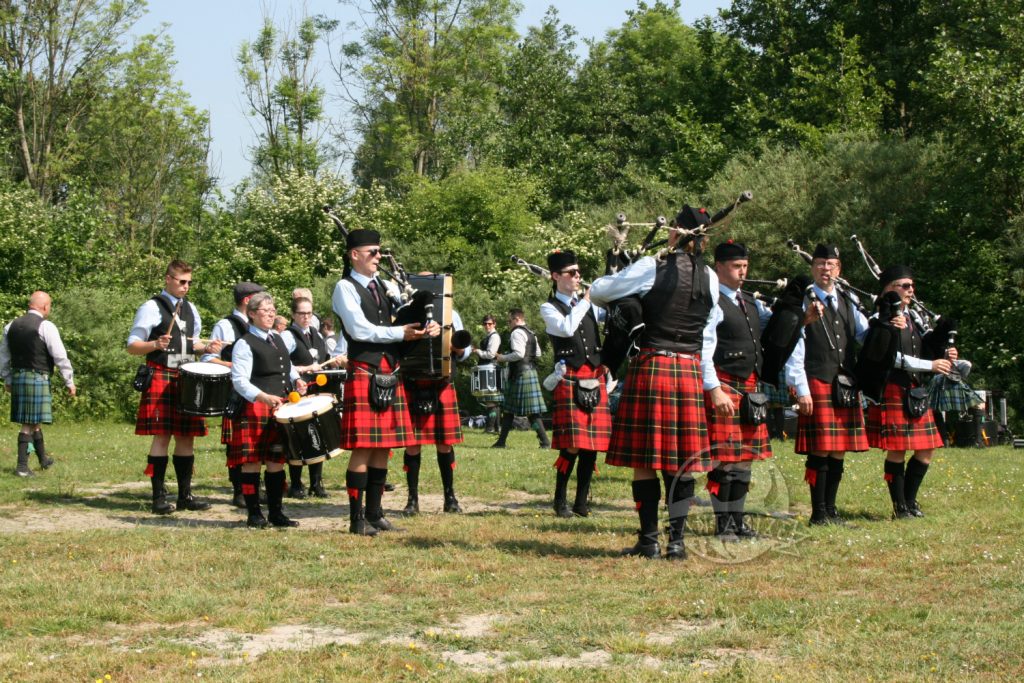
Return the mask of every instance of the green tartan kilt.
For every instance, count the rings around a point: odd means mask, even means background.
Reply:
[[[11,383],[12,398],[11,403],[11,421],[20,424],[52,424],[52,401],[50,389],[50,379],[48,375],[33,370],[19,369],[14,369],[12,374]]]
[[[515,381],[510,381],[506,387],[502,410],[504,412],[522,416],[527,416],[546,412],[546,407],[543,397],[537,372],[535,368],[522,370]]]

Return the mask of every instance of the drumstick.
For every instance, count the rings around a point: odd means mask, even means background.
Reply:
[[[183,301],[183,299],[179,299],[176,305],[169,324],[164,336],[170,336],[171,332],[175,326],[175,322],[180,312]]]
[[[343,355],[339,355],[327,360],[323,363],[320,364],[320,367],[323,368],[330,365],[341,362],[347,362],[347,356]]]
[[[235,342],[231,341],[227,341],[215,339],[206,339],[200,338],[196,340],[200,343],[206,344],[210,344],[219,340],[222,344],[222,349],[232,345]]]

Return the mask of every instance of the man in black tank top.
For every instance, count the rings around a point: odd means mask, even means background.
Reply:
[[[59,368],[70,396],[75,396],[77,392],[73,377],[73,371],[57,327],[47,319],[52,308],[52,300],[46,292],[38,291],[31,295],[27,313],[14,320],[5,328],[0,347],[0,373],[5,387],[11,394],[11,421],[21,425],[16,446],[18,455],[16,473],[21,478],[35,475],[28,465],[30,443],[35,450],[40,466],[47,470],[55,462],[46,453],[41,424],[52,424],[52,401],[50,391],[50,378],[54,368]]]

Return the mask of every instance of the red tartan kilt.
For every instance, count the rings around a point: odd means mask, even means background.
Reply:
[[[369,395],[372,367],[365,363],[350,361],[348,378],[345,383],[341,421],[341,448],[349,450],[356,449],[398,448],[416,444],[407,405],[404,383],[399,381],[396,387],[394,404],[386,411],[378,412],[369,405]],[[382,359],[380,369],[385,372],[390,372],[392,368],[386,359]]]
[[[629,363],[623,395],[613,419],[613,430],[606,461],[608,465],[669,471],[710,471],[709,446],[700,369],[698,358],[654,356],[644,360],[650,349],[643,349]]]
[[[141,396],[136,420],[135,435],[144,435],[206,436],[208,432],[204,418],[185,414],[178,409],[179,393],[178,371],[147,360],[147,366],[153,368],[154,372],[150,386]]]
[[[740,462],[766,459],[772,455],[766,423],[755,426],[742,424],[739,414],[739,409],[743,393],[757,392],[757,379],[754,373],[745,379],[728,374],[716,368],[716,373],[723,389],[731,398],[736,412],[730,417],[720,416],[714,411],[709,392],[705,392],[705,401],[712,460],[718,462]]]
[[[603,452],[608,450],[611,434],[611,416],[608,406],[608,398],[605,383],[607,370],[603,365],[595,369],[586,363],[577,370],[567,365],[564,380],[600,379],[600,401],[597,407],[589,414],[577,406],[573,398],[576,387],[572,381],[560,381],[553,394],[555,403],[552,419],[552,448],[557,450],[571,448]]]
[[[406,380],[406,395],[410,402],[414,401],[414,392],[416,388],[431,389],[438,397],[438,408],[432,415],[417,415],[410,407],[410,417],[415,443],[421,445],[437,444],[452,445],[463,442],[457,396],[454,387],[448,380],[426,379]]]
[[[226,445],[231,443],[233,425],[233,421],[229,418],[223,415],[221,426],[221,443]]]
[[[894,383],[886,383],[881,404],[869,406],[867,424],[868,440],[871,447],[888,451],[925,450],[943,447],[943,443],[930,409],[920,418],[910,420],[903,407],[903,388]]]
[[[228,445],[228,468],[248,463],[285,463],[285,456],[279,427],[273,416],[273,408],[259,402],[247,402],[239,416],[234,420],[231,431],[231,441]]]
[[[868,450],[868,442],[864,426],[863,412],[860,406],[842,409],[832,408],[832,385],[809,376],[808,381],[813,403],[813,414],[809,416],[800,415],[798,419],[798,432],[795,447],[795,453],[804,455],[825,452],[864,451]]]

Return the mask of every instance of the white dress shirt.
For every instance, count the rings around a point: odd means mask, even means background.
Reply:
[[[232,356],[231,378],[235,391],[249,402],[254,402],[262,391],[250,381],[252,372],[253,356],[249,343],[243,338],[235,341]],[[272,330],[266,331],[250,324],[248,331],[263,340],[268,340],[270,335],[281,336]],[[300,377],[294,365],[291,365],[290,378],[293,383]]]
[[[59,369],[66,386],[70,388],[74,384],[73,369],[58,330],[54,324],[48,320],[44,319],[39,326],[38,333],[53,360],[55,367]],[[0,376],[5,384],[10,384],[13,372],[12,359],[7,337],[11,322],[3,329],[3,336],[0,340]],[[31,308],[28,312],[42,318],[43,314]]]

